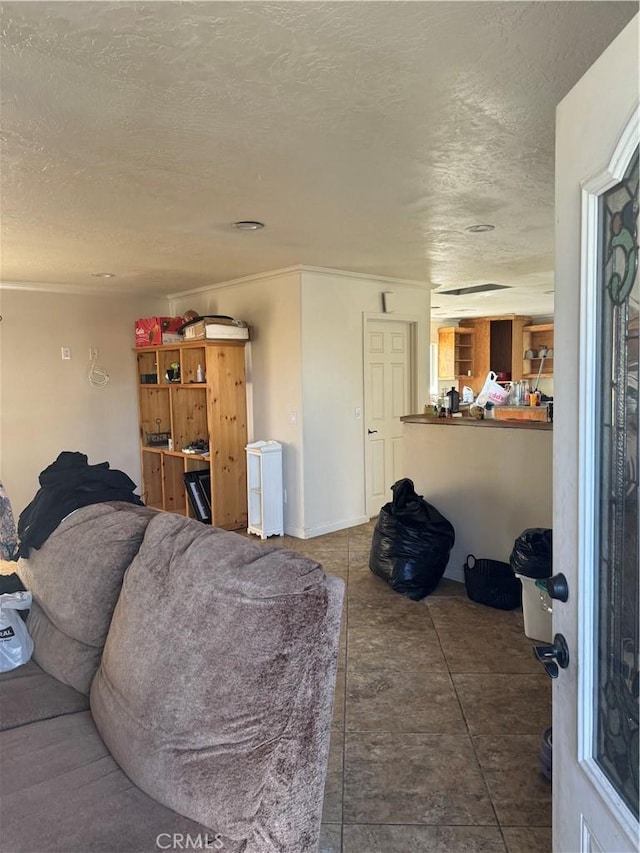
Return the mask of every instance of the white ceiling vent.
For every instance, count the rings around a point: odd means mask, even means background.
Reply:
[[[487,283],[487,284],[472,286],[449,290],[442,290],[438,289],[438,293],[449,296],[458,296],[485,293],[505,289],[509,289],[509,286],[492,283]]]

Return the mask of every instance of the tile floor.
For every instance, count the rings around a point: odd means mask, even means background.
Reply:
[[[551,789],[538,770],[538,751],[543,730],[551,724],[551,683],[531,654],[532,643],[524,635],[521,611],[503,612],[469,602],[464,585],[443,579],[435,593],[418,603],[398,595],[367,569],[373,523],[309,540],[271,539],[320,561],[328,572],[343,578],[347,585],[320,852],[327,853],[546,853],[551,850]]]

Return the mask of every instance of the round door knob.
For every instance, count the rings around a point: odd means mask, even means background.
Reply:
[[[559,573],[544,580],[545,587],[550,597],[555,600],[566,602],[569,596],[568,585],[567,579],[563,573]]]

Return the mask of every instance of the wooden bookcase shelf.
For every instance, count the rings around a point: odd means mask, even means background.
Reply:
[[[194,471],[209,471],[212,525],[227,529],[238,529],[247,526],[246,463],[247,425],[244,341],[225,340],[219,341],[209,340],[136,349],[138,383],[139,425],[144,503],[157,509],[195,517],[184,481],[184,474]],[[195,442],[204,442],[209,448],[208,454],[182,452]],[[171,376],[176,376],[176,365],[180,381],[169,381]],[[196,381],[200,374],[205,381]]]
[[[474,330],[460,327],[440,327],[438,331],[438,378],[446,380],[463,379],[473,375],[474,365]]]

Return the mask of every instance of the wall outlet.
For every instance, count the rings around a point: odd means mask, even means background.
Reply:
[[[355,407],[355,418],[356,420],[360,420],[362,416],[362,411],[361,407]]]
[[[289,420],[290,424],[294,425],[297,424],[297,417],[298,415],[297,410],[291,410],[289,413]]]
[[[97,361],[99,356],[99,352],[97,348],[91,347],[89,351],[89,359],[92,361]]]
[[[61,359],[64,360],[71,360],[72,356],[71,355],[71,348],[69,347],[63,347],[65,346],[61,347]]]

